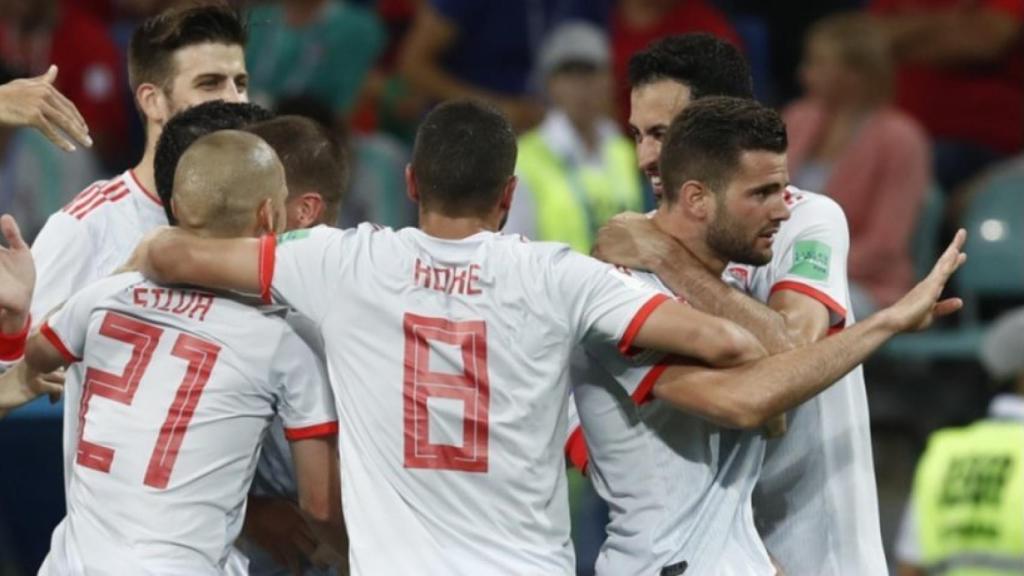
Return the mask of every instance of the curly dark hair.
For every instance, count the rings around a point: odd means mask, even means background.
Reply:
[[[687,86],[691,91],[691,100],[711,96],[728,96],[740,98],[753,98],[753,82],[748,64],[742,54],[733,44],[706,33],[692,33],[667,37],[653,43],[644,50],[632,56],[628,65],[628,78],[630,86],[635,89],[644,85],[662,80],[674,80]]]

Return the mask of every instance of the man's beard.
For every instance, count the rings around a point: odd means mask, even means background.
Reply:
[[[720,258],[726,261],[757,266],[765,265],[771,261],[771,254],[758,251],[755,247],[756,237],[752,240],[745,238],[741,227],[733,222],[723,204],[719,202],[714,220],[709,224],[706,234],[706,242],[709,248]]]

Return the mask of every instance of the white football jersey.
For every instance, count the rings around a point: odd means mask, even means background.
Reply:
[[[862,367],[858,366],[832,387],[788,413],[788,431],[783,437],[769,441],[763,467],[753,500],[757,525],[770,552],[787,574],[817,576],[887,574],[881,539],[868,410]],[[774,241],[772,262],[760,267],[730,264],[722,277],[763,303],[779,290],[793,290],[816,299],[829,309],[834,332],[855,322],[850,309],[846,264],[849,247],[849,235],[845,216],[838,204],[824,196],[790,187],[786,198],[792,217],[783,223]]]
[[[68,360],[83,365],[84,383],[67,502],[67,516],[55,530],[44,574],[221,574],[243,522],[246,495],[255,469],[261,439],[275,411],[281,417],[292,440],[337,434],[333,400],[319,359],[278,314],[198,289],[158,287],[133,272],[105,278],[74,295],[39,330]]]
[[[79,290],[100,279],[108,276],[126,262],[143,236],[157,227],[169,223],[159,198],[140,184],[133,172],[129,170],[110,180],[94,182],[59,211],[51,215],[35,240],[31,248],[37,272],[36,286],[32,301],[31,312],[34,326],[41,325],[47,314]],[[78,364],[68,367],[63,406],[64,481],[67,489],[74,457],[74,447],[77,437],[78,408],[83,372]]]
[[[728,430],[653,398],[650,391],[666,367],[663,356],[647,353],[633,360],[612,353],[604,343],[592,343],[574,357],[571,371],[576,415],[583,427],[572,429],[567,451],[577,468],[585,469],[598,494],[609,504],[607,538],[596,561],[595,572],[598,576],[704,574],[748,576],[774,576],[774,569],[756,529],[751,508],[751,496],[763,458],[765,442],[759,432]],[[631,274],[666,293],[671,293],[654,274],[635,271]]]
[[[522,237],[483,232],[461,240],[442,240],[411,228],[395,231],[367,224],[347,231],[319,228],[264,239],[261,262],[264,291],[317,322],[322,333],[338,410],[346,425],[339,437],[345,519],[349,528],[351,569],[354,575],[427,574],[464,575],[566,575],[574,573],[562,445],[567,432],[568,362],[571,350],[583,340],[614,341],[626,350],[651,311],[667,298],[605,264],[555,244],[526,242]]]

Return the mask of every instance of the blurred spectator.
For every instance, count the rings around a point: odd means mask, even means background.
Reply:
[[[892,42],[900,67],[898,79],[897,102],[921,122],[933,138],[937,178],[948,192],[993,160],[1020,150],[1024,139],[1024,55],[1021,42],[1021,25],[1024,20],[1024,3],[1020,0],[873,0],[871,6]]]
[[[405,194],[404,169],[410,158],[409,150],[394,138],[384,134],[347,134],[328,108],[312,98],[301,96],[280,101],[275,112],[280,115],[294,114],[307,117],[335,130],[340,130],[351,165],[351,182],[346,183],[346,191],[337,222],[338,226],[344,228],[352,227],[367,221],[395,228],[415,225],[417,218],[417,207]]]
[[[841,205],[847,217],[851,236],[848,271],[851,282],[851,297],[855,316],[861,319],[878,308],[893,303],[910,288],[915,278],[910,247],[914,227],[930,183],[931,165],[926,135],[915,121],[889,104],[892,82],[892,66],[886,38],[868,17],[852,13],[832,16],[818,22],[809,32],[800,77],[807,95],[786,109],[784,115],[789,135],[788,157],[791,181],[799,187],[828,194]]]
[[[489,101],[503,111],[518,131],[530,128],[542,119],[544,110],[530,84],[536,53],[547,32],[561,22],[577,17],[602,22],[604,2],[581,0],[484,1],[476,0],[429,0],[421,6],[400,58],[403,73],[415,89],[431,100],[437,101],[458,98],[475,98]]]
[[[1024,309],[1007,314],[995,323],[986,336],[981,352],[982,364],[995,379],[1008,382],[1004,393],[997,395],[990,404],[988,417],[964,428],[950,428],[937,431],[929,439],[926,451],[919,462],[897,545],[899,576],[922,576],[936,574],[991,575],[1024,575]]]
[[[254,7],[250,14],[250,35],[246,56],[251,82],[251,94],[253,101],[269,106],[284,98],[302,95],[312,97],[331,109],[335,117],[348,118],[361,94],[370,71],[384,47],[385,39],[384,29],[374,14],[362,7],[338,0],[283,0]]]
[[[664,37],[693,32],[707,32],[732,43],[736,46],[742,48],[737,32],[724,14],[706,0],[619,0],[613,11],[611,21],[611,35],[617,116],[622,125],[626,125],[629,114],[629,103],[628,63],[631,56],[641,51],[654,41]]]
[[[109,170],[123,166],[128,162],[124,143],[127,138],[127,125],[130,109],[122,88],[126,83],[120,54],[103,23],[71,1],[45,0],[4,0],[0,5],[0,60],[9,68],[23,75],[37,76],[44,73],[52,62],[61,69],[55,86],[77,106],[90,128],[96,151]]]
[[[523,234],[534,240],[565,242],[581,253],[589,253],[596,230],[614,215],[627,210],[638,211],[644,205],[632,142],[623,136],[609,114],[611,97],[610,58],[607,38],[601,30],[588,23],[572,22],[557,27],[545,42],[539,56],[539,73],[544,80],[550,105],[541,125],[520,137],[517,170],[519,181],[505,230]]]

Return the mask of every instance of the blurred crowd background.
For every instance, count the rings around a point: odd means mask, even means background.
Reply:
[[[246,52],[251,100],[275,111],[308,115],[345,135],[354,173],[338,223],[345,227],[367,220],[396,227],[415,224],[415,206],[405,199],[403,172],[418,121],[434,102],[453,97],[482,97],[503,110],[522,134],[519,171],[522,185],[508,225],[532,238],[561,240],[588,251],[594,228],[617,211],[653,207],[649,184],[637,168],[629,127],[628,58],[657,38],[702,30],[735,43],[749,59],[758,98],[783,110],[790,136],[790,176],[793,184],[833,196],[844,208],[851,228],[849,271],[857,316],[891,303],[927,270],[942,243],[959,225],[969,228],[969,260],[952,287],[968,304],[963,314],[931,333],[900,337],[867,365],[883,531],[890,552],[918,457],[931,430],[980,418],[999,385],[977,362],[982,332],[996,316],[1024,301],[1024,51],[1021,40],[1024,0],[855,0],[762,2],[739,0],[285,0],[237,3],[249,14],[250,38]],[[88,183],[120,172],[138,161],[143,147],[142,128],[126,81],[125,50],[135,24],[175,3],[170,0],[3,0],[0,4],[0,81],[43,73],[51,62],[60,66],[57,87],[79,107],[97,145],[67,155],[30,130],[0,129],[0,213],[14,213],[29,237]],[[0,434],[0,449],[15,445],[46,445],[28,459],[0,459],[0,574],[16,574],[39,559],[60,509],[59,422],[48,409],[28,410]],[[548,203],[562,185],[585,190],[587,223],[566,216]],[[580,526],[593,525],[602,513],[577,496],[575,515]]]

